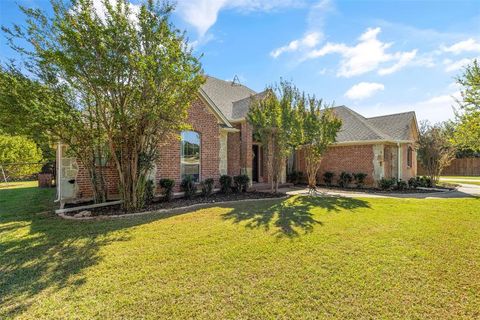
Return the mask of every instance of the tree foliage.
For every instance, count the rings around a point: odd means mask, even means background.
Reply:
[[[452,142],[451,134],[451,130],[442,124],[431,125],[427,122],[422,122],[420,128],[420,137],[419,135],[417,150],[419,159],[426,172],[427,176],[435,183],[437,183],[444,168],[448,166],[455,157],[456,149]]]
[[[461,93],[461,100],[458,101],[460,108],[459,112],[457,114],[458,123],[455,132],[454,139],[457,145],[463,149],[470,149],[474,151],[480,152],[480,67],[478,64],[478,60],[475,59],[472,63],[466,67],[463,74],[457,79],[457,83],[462,86]]]
[[[342,122],[334,114],[330,106],[324,104],[322,100],[314,97],[303,98],[304,102],[299,104],[298,112],[299,112],[301,136],[302,137],[300,145],[305,157],[305,165],[308,183],[311,194],[316,190],[317,174],[320,167],[322,158],[330,145],[335,142],[337,134],[341,127]]]
[[[0,164],[8,178],[19,178],[38,173],[42,165],[39,163],[43,160],[41,151],[37,146],[35,142],[22,136],[0,135]]]
[[[297,88],[293,86],[290,82],[282,81],[277,85],[266,88],[266,95],[260,99],[256,99],[252,105],[247,116],[248,121],[253,127],[255,138],[262,143],[266,156],[266,165],[268,177],[271,182],[271,188],[273,192],[277,192],[279,183],[283,172],[285,171],[286,161],[287,157],[296,147],[300,141],[299,120],[297,116],[296,109],[297,103],[300,96]]]
[[[124,201],[124,209],[131,211],[143,206],[147,176],[158,156],[158,146],[187,127],[185,123],[188,109],[203,81],[200,64],[189,48],[184,35],[168,21],[173,8],[170,4],[149,0],[134,11],[128,0],[102,1],[103,11],[97,13],[91,0],[76,0],[70,5],[53,0],[54,16],[50,17],[36,9],[23,9],[28,18],[26,30],[19,27],[7,31],[12,38],[24,39],[33,46],[34,50],[28,51],[21,47],[12,46],[30,58],[28,68],[50,91],[61,95],[57,105],[66,107],[68,116],[74,123],[66,125],[55,118],[55,123],[64,129],[59,135],[72,149],[75,154],[89,170],[91,176],[103,173],[95,167],[95,155],[104,154],[106,148],[117,170],[120,181],[119,189]]]

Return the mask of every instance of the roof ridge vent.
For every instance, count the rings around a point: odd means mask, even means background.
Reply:
[[[240,80],[238,76],[238,75],[235,74],[233,79],[231,83],[232,86],[239,85],[241,85]]]

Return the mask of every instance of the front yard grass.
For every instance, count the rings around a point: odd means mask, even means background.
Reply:
[[[216,206],[180,215],[150,215],[136,218],[91,222],[68,221],[36,212],[48,208],[38,203],[50,203],[54,193],[36,188],[0,189],[0,318],[110,319],[115,318],[203,318],[207,319],[246,318],[433,318],[480,318],[480,199],[366,199],[294,197],[287,200],[273,200]]]
[[[476,185],[480,186],[480,177],[478,176],[444,176],[440,177],[440,182],[450,183],[457,184],[469,184]]]

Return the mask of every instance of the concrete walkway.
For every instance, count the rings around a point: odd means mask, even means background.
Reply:
[[[456,190],[440,192],[424,193],[412,193],[408,194],[396,193],[373,193],[349,191],[320,188],[317,188],[318,196],[336,196],[356,198],[405,198],[428,199],[453,198],[459,198],[480,197],[480,186],[462,183]],[[283,188],[278,191],[291,195],[308,195],[308,188],[291,187],[293,188]]]

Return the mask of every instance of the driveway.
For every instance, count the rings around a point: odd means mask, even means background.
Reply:
[[[412,193],[408,194],[394,193],[368,193],[351,191],[335,190],[322,188],[318,188],[317,191],[319,196],[338,196],[356,198],[360,197],[371,198],[410,198],[425,199],[448,198],[457,198],[480,197],[480,186],[465,183],[461,183],[461,186],[454,190],[450,191],[426,193]],[[278,190],[284,192],[290,195],[308,195],[308,189],[306,188],[293,187]]]

